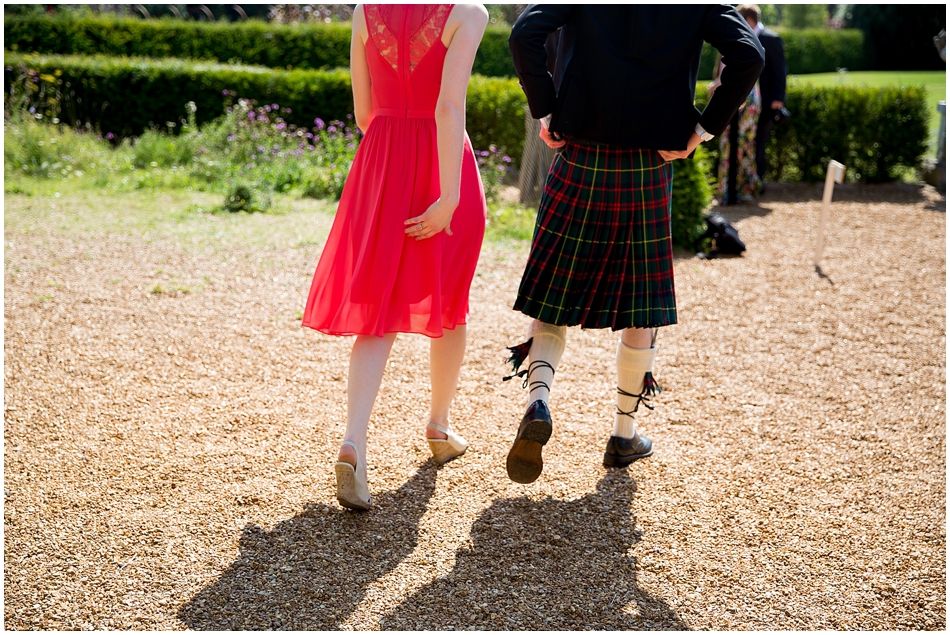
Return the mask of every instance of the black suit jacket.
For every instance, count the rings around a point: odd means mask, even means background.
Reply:
[[[768,29],[764,29],[757,35],[765,51],[765,65],[759,80],[760,89],[764,110],[769,109],[773,101],[785,102],[787,67],[782,38],[777,33]]]
[[[551,130],[577,139],[634,148],[665,150],[684,150],[697,122],[709,133],[720,135],[757,80],[764,64],[764,50],[744,19],[729,5],[529,5],[515,23],[508,44],[533,117],[539,118],[553,113]],[[721,52],[726,66],[719,86],[702,114],[693,106],[702,42],[707,41]],[[560,80],[557,90],[548,69],[544,45],[547,35],[562,27],[555,74]]]

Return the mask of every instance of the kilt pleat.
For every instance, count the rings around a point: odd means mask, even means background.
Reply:
[[[663,160],[656,151],[568,142],[556,157],[545,183],[531,249],[514,308],[548,324],[612,329],[660,327],[676,323],[670,210],[673,173],[672,164]]]

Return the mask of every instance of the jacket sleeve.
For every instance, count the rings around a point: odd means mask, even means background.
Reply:
[[[516,21],[509,38],[509,47],[513,57],[513,62],[522,87],[525,93],[532,116],[539,119],[553,112],[556,101],[556,92],[552,76],[548,71],[547,56],[545,45],[548,36],[566,23],[573,10],[573,5],[529,5]]]
[[[703,38],[722,54],[723,70],[720,77],[721,84],[710,99],[699,120],[700,125],[708,132],[714,135],[721,134],[741,104],[745,101],[764,67],[765,59],[764,50],[752,30],[734,8],[728,5],[714,5],[709,7],[703,22]]]

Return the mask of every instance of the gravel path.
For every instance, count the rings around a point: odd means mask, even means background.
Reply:
[[[919,186],[838,186],[821,279],[811,265],[821,187],[776,185],[760,203],[727,209],[749,249],[743,258],[702,261],[684,254],[676,262],[680,324],[662,331],[656,373],[664,394],[638,424],[655,441],[655,455],[624,470],[605,470],[600,461],[612,419],[614,334],[572,329],[551,398],[556,425],[540,480],[526,487],[508,481],[503,463],[527,396],[514,382],[502,383],[504,347],[521,341],[528,319],[510,310],[526,253],[525,245],[486,244],[472,292],[469,350],[454,413],[455,426],[472,444],[467,455],[438,469],[422,438],[427,408],[427,345],[423,337],[400,337],[394,347],[370,430],[372,512],[344,513],[335,502],[332,464],[342,437],[349,341],[300,329],[299,313],[331,216],[298,201],[283,215],[219,218],[188,210],[201,195],[6,195],[5,226],[4,616],[6,629],[757,629],[946,629],[946,199]],[[149,207],[166,211],[176,223],[135,221]]]

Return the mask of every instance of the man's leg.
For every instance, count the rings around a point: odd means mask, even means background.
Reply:
[[[553,425],[548,405],[550,391],[556,369],[565,348],[566,327],[547,324],[535,319],[530,325],[528,333],[531,343],[527,361],[526,378],[529,395],[529,404],[522,420],[514,443],[509,453],[506,464],[509,477],[515,482],[530,483],[537,479],[543,468],[541,450],[550,437]]]
[[[540,400],[548,403],[555,372],[565,348],[567,327],[550,325],[535,319],[529,327],[528,336],[532,341],[528,359],[528,399],[529,405],[535,401]]]
[[[756,132],[756,165],[757,173],[764,187],[767,164],[766,149],[771,130],[774,123],[773,115],[773,111],[768,105],[764,104],[759,117]]]
[[[604,465],[610,467],[624,467],[638,459],[652,455],[652,444],[648,437],[637,434],[633,416],[643,402],[647,401],[655,386],[652,377],[653,366],[657,350],[655,344],[654,329],[624,329],[617,351],[617,392],[615,421],[612,432],[604,457]]]

